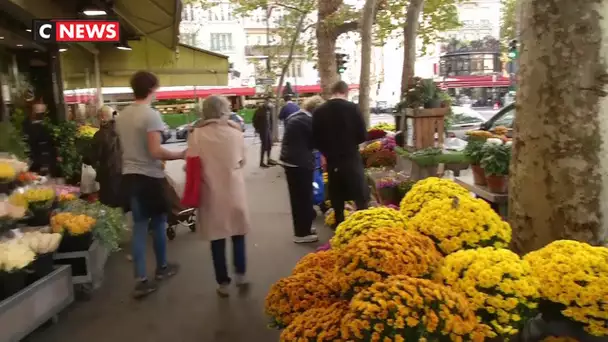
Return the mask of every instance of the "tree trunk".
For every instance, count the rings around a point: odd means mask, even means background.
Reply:
[[[361,66],[359,86],[359,105],[367,127],[369,127],[370,115],[370,69],[372,61],[372,30],[375,12],[376,0],[366,0],[361,21],[362,24],[360,33],[361,37]]]
[[[573,239],[588,242],[595,245],[605,242],[608,228],[608,103],[605,90],[608,79],[608,57],[608,0],[546,0],[542,1],[526,0],[522,5],[521,57],[519,74],[520,86],[517,99],[517,114],[514,127],[514,147],[510,176],[509,218],[513,229],[513,249],[523,254],[539,248],[557,239]]]
[[[331,96],[331,86],[340,79],[337,71],[337,66],[335,56],[336,42],[337,38],[333,32],[332,27],[325,23],[318,22],[316,33],[317,40],[318,70],[322,92],[322,96],[327,99]]]
[[[417,32],[419,25],[419,20],[423,7],[424,0],[411,0],[407,8],[406,19],[406,23],[404,27],[404,57],[402,75],[401,95],[404,96],[408,89],[409,80],[414,77],[415,72],[416,50],[416,42]]]
[[[298,22],[294,35],[290,44],[288,55],[286,60],[282,68],[280,77],[275,96],[275,106],[273,114],[273,139],[276,143],[279,139],[278,131],[279,125],[278,114],[280,110],[279,106],[283,84],[285,77],[293,58],[294,51],[298,41],[307,13],[306,14],[302,14]]]

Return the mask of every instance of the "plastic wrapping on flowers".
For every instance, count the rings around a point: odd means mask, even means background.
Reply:
[[[295,266],[291,274],[303,273],[311,269],[317,269],[326,271],[333,272],[336,266],[337,257],[337,253],[331,249],[327,251],[321,251],[314,253],[310,253],[304,256]]]
[[[595,336],[608,336],[608,247],[597,247],[581,242],[570,240],[558,240],[538,250],[529,253],[524,258],[531,266],[532,274],[537,277],[542,285],[539,290],[541,299],[541,311],[544,319],[546,315],[554,316],[558,312],[568,319],[581,324],[586,332]],[[548,303],[546,311],[543,307],[544,302]]]
[[[402,214],[407,218],[412,218],[430,201],[434,199],[450,198],[458,195],[471,197],[468,190],[451,180],[434,177],[429,177],[414,184],[401,201],[400,206]]]
[[[295,274],[281,279],[273,284],[265,300],[265,312],[271,319],[270,326],[274,328],[281,329],[289,325],[296,317],[310,309],[322,308],[326,308],[338,301],[338,291],[337,284],[333,278],[333,273],[316,269],[311,269],[305,272]]]
[[[325,342],[345,342],[341,337],[341,322],[349,307],[349,303],[345,301],[340,301],[326,308],[319,308],[309,310],[295,318],[291,324],[280,334],[280,342],[306,342],[310,341]]]
[[[336,266],[337,276],[343,298],[350,298],[365,288],[392,275],[405,275],[420,278],[430,277],[439,266],[443,259],[442,255],[435,248],[433,241],[422,235],[404,230],[391,228],[380,228],[354,239],[338,253]]]
[[[464,249],[472,249],[482,247],[490,247],[503,248],[508,246],[511,240],[511,227],[483,200],[473,198],[467,195],[433,200],[427,203],[417,215],[408,222],[408,228],[430,237],[437,245],[438,249],[445,255]]]
[[[406,221],[400,212],[384,207],[379,207],[358,211],[352,214],[343,222],[337,227],[335,234],[331,241],[332,248],[340,248],[345,246],[353,239],[370,231],[381,228],[390,228],[404,230],[406,226]]]
[[[442,265],[435,275],[435,279],[441,283],[465,294],[482,323],[487,324],[492,330],[489,338],[500,337],[507,339],[519,333],[527,320],[532,318],[536,315],[539,296],[538,292],[539,284],[538,280],[531,275],[530,265],[516,254],[506,249],[487,248],[459,251],[447,256]]]
[[[425,279],[418,279],[405,276],[393,276],[382,282],[378,282],[355,296],[350,304],[350,311],[343,317],[342,338],[348,341],[383,341],[387,340],[403,342],[408,341],[483,341],[486,333],[483,325],[478,324],[475,314],[465,297],[449,288]]]

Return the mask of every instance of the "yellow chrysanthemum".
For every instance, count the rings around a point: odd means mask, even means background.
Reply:
[[[368,232],[381,228],[389,228],[405,230],[405,219],[398,211],[384,207],[378,207],[355,212],[337,227],[335,234],[331,241],[332,248],[342,248],[353,239]]]
[[[331,227],[335,225],[336,223],[336,219],[334,209],[332,208],[327,211],[325,215],[325,219],[324,222],[326,226]],[[345,219],[349,217],[352,213],[353,212],[345,208],[344,213],[344,217]]]
[[[539,296],[538,292],[539,284],[536,278],[532,276],[529,264],[521,259],[518,255],[506,249],[496,249],[489,247],[485,248],[458,251],[447,256],[442,265],[435,275],[436,280],[466,295],[481,321],[491,327],[493,331],[490,337],[502,336],[507,337],[517,334],[527,320],[535,316]]]
[[[283,331],[280,337],[280,342],[307,342],[311,341],[324,342],[345,342],[340,336],[341,322],[342,318],[347,312],[349,307],[349,303],[345,301],[340,301],[326,308],[311,309],[300,315]]]
[[[508,246],[511,240],[511,228],[485,201],[467,196],[432,200],[412,219],[408,223],[408,228],[430,237],[437,245],[440,251],[446,255],[462,249],[470,249],[482,247],[491,247],[502,248]]]
[[[305,272],[295,274],[277,281],[271,288],[266,298],[265,307],[266,314],[272,318],[271,326],[277,328],[283,328],[289,325],[296,317],[310,309],[321,308],[326,308],[338,301],[338,296],[337,285],[333,278],[333,273],[316,269],[312,269]]]
[[[327,271],[329,272],[333,272],[335,268],[338,255],[334,250],[330,250],[326,251],[321,251],[313,253],[310,253],[303,257],[295,266],[292,272],[292,274],[302,273],[314,268]]]
[[[430,341],[483,341],[487,329],[482,325],[478,324],[475,314],[465,297],[449,288],[426,279],[418,279],[405,276],[390,277],[385,281],[376,283],[355,296],[350,303],[350,310],[342,320],[342,338],[348,341],[405,341],[406,336],[409,340],[419,340],[423,338]]]
[[[368,233],[353,240],[344,248],[338,252],[337,267],[338,279],[343,296],[349,298],[356,293],[378,281],[393,275],[405,275],[419,278],[430,277],[441,262],[443,257],[436,249],[433,242],[428,238],[419,234],[402,230],[397,230],[393,228],[381,228]]]
[[[582,324],[587,332],[595,336],[608,336],[608,306],[607,302],[608,294],[608,247],[595,247],[582,242],[570,240],[557,240],[539,250],[527,254],[524,258],[531,265],[532,273],[541,282],[540,293],[541,299],[553,303],[564,316]]]
[[[408,219],[414,217],[430,201],[436,199],[441,199],[450,198],[454,196],[470,196],[470,192],[468,190],[451,180],[434,177],[430,177],[416,183],[401,201],[400,206],[401,213]]]

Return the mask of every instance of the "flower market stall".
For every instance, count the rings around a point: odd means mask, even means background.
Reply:
[[[117,249],[120,234],[125,227],[122,213],[99,204],[78,200],[79,188],[57,184],[52,180],[27,172],[27,164],[12,157],[0,158],[0,176],[2,187],[0,194],[0,336],[8,337],[10,341],[18,341],[45,322],[53,318],[74,300],[74,284],[95,284],[96,279],[92,276],[83,278],[78,272],[96,275],[100,279],[108,252]]]
[[[296,264],[292,274],[273,284],[266,299],[265,308],[273,327],[282,330],[279,341],[531,341],[605,341],[608,337],[608,248],[591,246],[578,241],[560,240],[521,257],[508,249],[511,238],[511,228],[484,200],[472,197],[470,191],[451,180],[431,177],[411,185],[398,207],[377,207],[354,212],[338,226],[329,246],[321,251],[307,255]]]

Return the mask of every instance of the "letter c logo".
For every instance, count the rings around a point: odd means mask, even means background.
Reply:
[[[52,29],[52,25],[50,24],[44,24],[39,26],[39,36],[44,39],[46,40],[51,38],[50,32],[49,34],[48,32]]]

